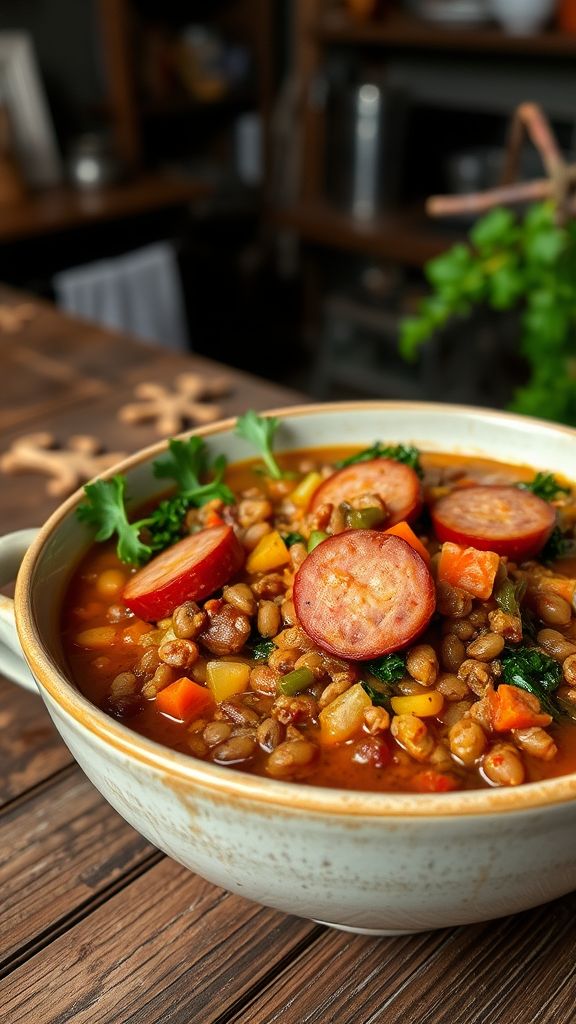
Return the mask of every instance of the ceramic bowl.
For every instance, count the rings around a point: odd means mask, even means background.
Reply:
[[[563,895],[576,887],[576,774],[517,787],[442,794],[385,794],[342,791],[260,778],[203,762],[165,748],[129,730],[91,705],[68,679],[58,633],[58,598],[91,539],[74,515],[79,493],[62,505],[33,540],[18,575],[14,610],[7,598],[2,602],[3,670],[25,684],[37,685],[58,731],[89,778],[115,809],[153,844],[210,881],[257,902],[341,928],[372,934],[394,934],[470,923],[520,911]],[[411,442],[422,448],[483,455],[573,476],[576,463],[576,431],[525,418],[471,408],[425,404],[369,402],[312,406],[280,410],[279,450],[336,443],[366,445],[376,440]],[[119,467],[127,475],[135,506],[159,491],[150,464],[162,449],[162,444],[131,457]],[[246,444],[233,436],[234,420],[199,430],[214,451],[235,460],[247,456]],[[25,533],[2,539],[0,557],[5,577],[19,559],[29,536]],[[14,629],[14,611],[20,642],[31,676],[18,655]]]

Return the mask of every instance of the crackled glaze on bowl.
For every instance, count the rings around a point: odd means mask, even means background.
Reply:
[[[57,628],[58,599],[77,561],[91,540],[73,515],[77,494],[55,513],[28,552],[18,580],[16,598],[19,640],[56,726],[83,770],[106,798],[136,829],[175,859],[215,883],[265,905],[355,931],[382,934],[420,930],[474,922],[522,910],[554,898],[576,888],[576,775],[526,785],[514,790],[483,790],[444,794],[389,794],[337,791],[259,778],[196,760],[163,747],[127,729],[87,702],[65,678]],[[377,440],[414,443],[422,448],[482,455],[574,476],[576,433],[567,428],[483,410],[412,403],[346,403],[276,411],[283,419],[277,446],[286,449],[341,443],[365,445]],[[158,489],[149,465],[163,446],[156,446],[116,467],[127,474],[135,506]],[[216,454],[223,452],[233,461],[249,454],[243,442],[232,435],[233,420],[201,431]]]

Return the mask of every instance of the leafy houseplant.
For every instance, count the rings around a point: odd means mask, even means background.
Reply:
[[[569,219],[562,225],[557,223],[556,203],[549,201],[532,204],[523,220],[508,209],[496,207],[476,222],[470,233],[470,245],[459,244],[428,263],[425,271],[433,293],[423,300],[417,315],[403,321],[399,348],[407,360],[414,360],[421,345],[454,318],[467,316],[476,308],[487,306],[500,311],[520,308],[522,328],[519,348],[528,365],[529,379],[515,394],[511,408],[519,412],[576,425],[576,221]]]
[[[521,316],[520,354],[524,357],[529,373],[528,382],[516,392],[511,406],[515,411],[576,425],[576,164],[567,163],[544,112],[536,103],[522,103],[516,108],[511,120],[500,186],[484,192],[463,196],[438,196],[429,198],[426,209],[433,216],[466,212],[478,215],[490,211],[476,222],[470,233],[470,245],[458,245],[429,263],[425,271],[434,292],[422,302],[418,315],[403,322],[399,349],[408,360],[414,359],[420,346],[452,318],[466,316],[479,307],[502,311],[518,309]],[[525,182],[518,180],[521,152],[526,135],[539,151],[546,177]],[[507,208],[514,203],[530,204],[523,220]]]

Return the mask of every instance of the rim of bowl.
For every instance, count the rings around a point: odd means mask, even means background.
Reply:
[[[568,803],[576,798],[576,773],[524,784],[512,789],[491,788],[443,793],[396,793],[338,789],[270,779],[208,763],[166,747],[135,732],[104,713],[84,697],[45,650],[33,613],[30,585],[45,542],[83,497],[82,487],[57,508],[44,525],[25,555],[16,583],[15,599],[17,627],[21,645],[36,678],[62,711],[99,740],[140,763],[161,771],[172,784],[207,789],[224,797],[318,814],[343,815],[347,817],[426,817],[488,815]],[[528,422],[552,434],[566,433],[576,441],[576,428],[507,412],[457,404],[409,401],[359,401],[312,403],[265,410],[260,414],[289,418],[332,412],[378,409],[464,415],[487,420],[523,424]],[[166,438],[135,453],[99,475],[103,480],[141,464],[165,449],[167,443]],[[232,417],[184,433],[208,437],[234,428],[237,417]]]

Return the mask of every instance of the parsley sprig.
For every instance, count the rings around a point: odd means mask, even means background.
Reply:
[[[272,450],[275,436],[280,421],[277,417],[269,416],[261,416],[253,410],[249,410],[237,419],[236,434],[253,445],[260,454],[267,474],[273,479],[281,479],[288,475],[281,468],[275,458]]]
[[[190,507],[199,507],[216,498],[230,505],[235,501],[232,491],[222,480],[226,465],[225,456],[219,456],[210,467],[207,447],[200,438],[192,437],[186,440],[170,439],[169,444],[169,455],[152,463],[154,475],[159,478],[170,478],[176,482],[178,490],[174,496],[162,500],[149,515],[130,523],[126,512],[125,479],[120,473],[109,480],[99,480],[85,486],[86,501],[79,506],[76,512],[78,519],[96,530],[95,539],[102,542],[117,534],[117,554],[121,561],[142,566],[153,555],[181,540],[184,517]],[[207,483],[200,482],[209,472],[213,475]]]
[[[98,480],[84,487],[87,500],[79,506],[76,512],[78,519],[96,529],[95,540],[99,542],[107,540],[116,533],[118,536],[117,551],[120,561],[141,565],[153,555],[151,546],[142,542],[139,535],[144,526],[148,525],[149,520],[145,519],[129,524],[125,508],[125,477],[119,474],[108,480]]]

